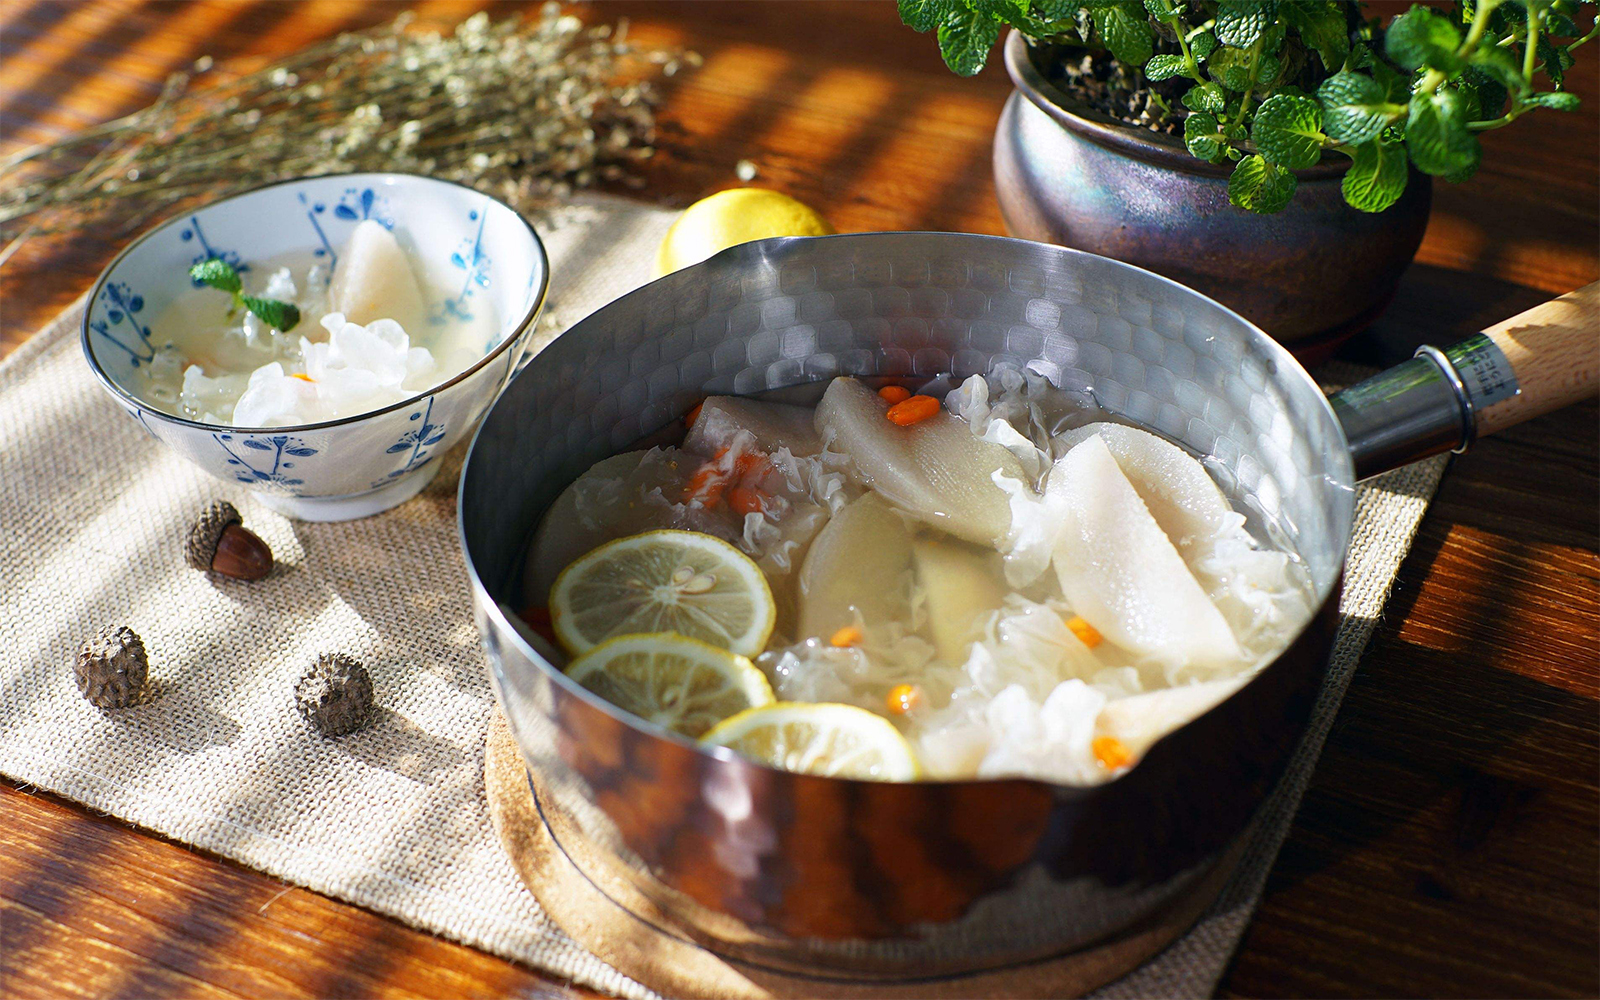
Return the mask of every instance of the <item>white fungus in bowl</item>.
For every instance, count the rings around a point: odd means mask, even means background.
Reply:
[[[302,319],[289,331],[280,331],[245,309],[235,309],[229,294],[206,286],[186,289],[164,310],[152,327],[161,344],[152,363],[142,369],[142,399],[167,412],[206,423],[244,427],[278,427],[322,422],[381,409],[446,382],[482,358],[499,326],[487,304],[476,304],[470,317],[442,306],[455,294],[430,279],[393,233],[374,220],[358,223],[330,269],[309,250],[240,267],[245,293],[295,304]]]

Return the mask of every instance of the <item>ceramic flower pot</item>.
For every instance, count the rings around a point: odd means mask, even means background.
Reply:
[[[1005,62],[1016,88],[1004,108],[995,134],[994,161],[998,198],[1006,226],[1013,235],[1082,249],[1144,267],[1179,281],[1233,308],[1289,347],[1302,361],[1315,362],[1382,312],[1422,240],[1431,203],[1431,179],[1414,170],[1404,195],[1384,213],[1362,213],[1345,204],[1340,187],[1348,159],[1338,155],[1296,175],[1299,184],[1293,201],[1277,215],[1256,215],[1230,205],[1226,189],[1232,164],[1212,165],[1189,155],[1179,138],[1128,127],[1075,101],[1047,81],[1024,38],[1013,31],[1005,45]]]

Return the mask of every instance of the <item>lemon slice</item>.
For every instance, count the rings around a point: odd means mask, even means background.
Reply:
[[[748,708],[771,704],[775,699],[766,677],[745,657],[672,633],[621,636],[608,640],[576,659],[565,671],[574,680],[607,701],[639,717],[697,739],[721,721]]]
[[[704,743],[725,746],[770,766],[817,775],[887,781],[908,781],[916,779],[920,771],[911,747],[889,720],[857,707],[842,704],[782,702],[743,711],[712,728],[702,739]]]
[[[548,598],[553,628],[560,642],[573,654],[582,654],[613,637],[629,634],[673,632],[740,655],[753,656],[763,649],[775,625],[776,609],[768,583],[757,565],[731,544],[708,534],[677,530],[657,530],[623,538],[602,545],[571,563],[557,578]]]

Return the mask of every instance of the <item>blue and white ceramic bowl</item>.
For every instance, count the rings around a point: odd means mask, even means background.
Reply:
[[[469,432],[515,371],[548,287],[548,261],[540,239],[517,212],[493,198],[454,183],[412,175],[383,173],[336,175],[284,182],[236,195],[176,218],[144,235],[116,258],[96,283],[85,315],[82,342],[89,365],[132,420],[219,479],[248,485],[273,509],[303,520],[343,520],[367,516],[390,508],[417,494],[440,468],[440,456]],[[190,287],[190,265],[216,255],[239,267],[299,250],[333,261],[355,225],[369,217],[397,231],[428,273],[458,276],[447,299],[427,303],[430,312],[491,309],[501,322],[477,363],[436,387],[386,408],[323,423],[265,429],[212,425],[172,415],[141,399],[139,371],[168,338],[152,326],[173,298]]]

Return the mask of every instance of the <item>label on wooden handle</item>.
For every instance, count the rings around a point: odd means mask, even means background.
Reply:
[[[1596,282],[1526,311],[1485,330],[1483,336],[1471,338],[1469,344],[1488,338],[1498,350],[1494,354],[1509,364],[1514,373],[1515,392],[1495,402],[1474,402],[1477,434],[1487,435],[1594,394],[1600,383],[1600,282]]]
[[[1494,404],[1516,396],[1519,391],[1518,381],[1512,364],[1498,345],[1485,334],[1480,333],[1449,347],[1444,352],[1460,377],[1473,410],[1479,412]]]

